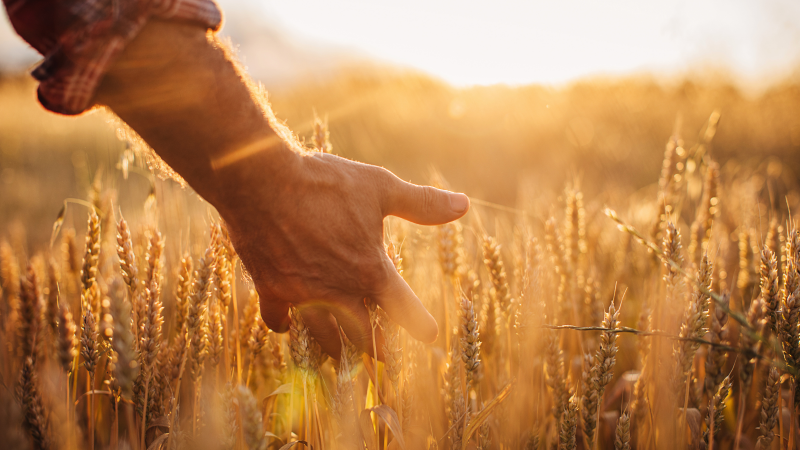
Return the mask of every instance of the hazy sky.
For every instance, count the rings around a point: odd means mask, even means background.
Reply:
[[[779,75],[800,67],[800,0],[699,0],[689,1],[637,0],[481,1],[459,0],[219,0],[224,10],[229,13],[225,31],[236,37],[253,35],[239,28],[257,23],[286,35],[288,41],[299,41],[314,54],[324,54],[327,49],[348,49],[360,54],[420,69],[458,85],[503,83],[516,84],[534,82],[558,83],[594,74],[619,74],[648,71],[671,74],[697,67],[727,67],[746,79]],[[5,17],[0,26],[0,61],[7,66],[32,62],[32,56],[12,33]],[[250,62],[259,59],[259,42],[242,42],[245,56]]]

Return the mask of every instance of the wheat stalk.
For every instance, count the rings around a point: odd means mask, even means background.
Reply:
[[[190,347],[191,371],[192,380],[196,383],[200,376],[202,366],[205,358],[207,347],[207,336],[206,332],[208,303],[210,296],[211,276],[215,262],[213,243],[208,246],[204,256],[199,262],[199,268],[195,271],[194,280],[186,321],[188,342]]]
[[[260,311],[259,297],[257,291],[254,289],[250,289],[248,297],[243,312],[243,314],[239,328],[241,330],[239,338],[242,343],[250,342],[250,332],[257,327],[257,322]]]
[[[227,228],[221,224],[217,224],[214,228],[214,235],[211,239],[217,242],[216,253],[217,257],[214,272],[214,282],[216,297],[219,304],[219,325],[215,324],[213,329],[219,336],[220,344],[213,349],[220,351],[224,350],[224,359],[226,368],[230,363],[231,357],[229,353],[231,346],[228,322],[228,312],[233,296],[232,290],[235,253],[227,235]],[[236,342],[237,369],[240,364],[241,354],[240,343]],[[215,355],[215,366],[221,355]],[[234,304],[235,310],[238,314],[238,310]]]
[[[485,355],[495,355],[494,349],[498,334],[497,321],[497,308],[494,296],[489,295],[483,299],[481,310],[481,319],[479,329],[481,332],[481,349]]]
[[[182,362],[186,349],[188,337],[187,323],[192,296],[193,278],[193,261],[190,255],[186,254],[181,258],[175,292],[176,305],[174,318],[175,324],[174,323],[175,336],[169,350],[170,379],[174,382],[180,377],[182,368]]]
[[[256,322],[251,329],[248,341],[248,346],[250,353],[250,362],[245,385],[249,386],[254,369],[255,361],[266,345],[268,340],[268,328],[261,318],[257,315]]]
[[[248,450],[266,450],[267,443],[262,426],[262,414],[259,408],[256,400],[251,391],[246,386],[238,385],[235,391],[235,397],[239,404],[239,413],[241,420],[241,427],[245,445]]]
[[[291,320],[290,329],[290,347],[292,359],[296,367],[306,376],[315,370],[312,345],[314,347],[310,333],[303,320],[301,315],[297,309],[292,306],[289,310],[289,315]]]
[[[741,228],[739,235],[739,275],[737,279],[737,285],[745,302],[752,299],[753,288],[759,276],[755,269],[754,261],[753,240],[754,230],[749,230],[746,228]]]
[[[239,429],[237,421],[237,408],[234,400],[233,387],[229,381],[224,387],[219,394],[219,403],[222,410],[222,427],[220,447],[223,450],[234,450],[236,447],[236,439]]]
[[[43,305],[44,313],[44,322],[46,325],[48,337],[51,341],[57,335],[58,331],[59,299],[59,278],[58,269],[55,262],[52,258],[47,258],[47,275],[48,285]]]
[[[185,362],[190,360],[190,373],[192,381],[195,384],[192,418],[193,433],[196,433],[197,417],[200,388],[200,380],[207,351],[208,344],[207,339],[208,304],[212,294],[212,282],[211,278],[215,262],[215,244],[212,240],[206,249],[204,257],[200,259],[198,268],[195,273],[193,285],[186,322],[187,334],[188,353],[183,356],[178,379],[180,380]]]
[[[707,398],[710,399],[715,395],[717,388],[723,381],[725,377],[723,370],[727,361],[727,353],[713,346],[709,348],[705,366],[705,370],[706,374],[704,382],[704,390]],[[715,305],[711,318],[707,341],[712,343],[716,343],[720,344],[728,341],[728,314],[719,305]],[[722,296],[722,305],[728,306],[730,299],[728,295]]]
[[[618,422],[615,432],[614,449],[617,450],[631,450],[631,441],[630,426],[631,416],[629,411],[625,411],[621,416]]]
[[[764,311],[766,322],[765,331],[774,334],[777,330],[777,326],[780,310],[780,294],[778,278],[778,267],[776,255],[768,246],[765,246],[761,253],[761,280],[760,285],[761,293],[761,297],[764,307]]]
[[[747,330],[742,328],[739,339],[739,347],[746,349],[754,356],[746,359],[739,367],[740,388],[741,392],[748,392],[751,384],[756,362],[759,356],[761,346],[761,342],[755,339]],[[753,325],[758,330],[762,330],[766,325],[764,318],[764,314],[765,306],[760,298],[756,298],[751,303],[746,316],[749,323]],[[744,399],[746,395],[740,397]]]
[[[84,366],[89,376],[89,391],[94,390],[95,378],[95,372],[99,359],[99,355],[96,324],[93,313],[91,308],[86,308],[83,315],[81,335],[81,356],[84,362]],[[95,436],[94,429],[94,401],[95,397],[93,394],[89,400],[90,405],[89,418],[89,436],[90,448],[94,449]]]
[[[778,413],[780,389],[780,374],[776,368],[772,367],[769,371],[769,374],[764,387],[764,394],[762,400],[759,429],[760,435],[757,441],[757,449],[762,450],[766,450],[771,448],[771,444],[774,438],[774,429],[778,422]]]
[[[221,359],[225,342],[223,331],[222,318],[223,314],[222,309],[223,307],[220,301],[216,301],[210,304],[208,312],[208,350],[209,362],[212,367],[217,367]]]
[[[599,349],[594,357],[594,361],[587,361],[586,365],[590,368],[586,376],[585,387],[582,402],[583,431],[588,448],[592,449],[596,438],[596,430],[599,411],[605,390],[613,377],[613,368],[616,362],[616,356],[618,349],[616,342],[617,333],[613,331],[605,331],[601,333]],[[619,316],[620,310],[616,309],[612,301],[600,327],[609,330],[615,330],[620,327]]]
[[[500,336],[508,329],[510,313],[510,308],[512,305],[512,301],[504,265],[501,255],[501,246],[494,237],[486,236],[483,242],[483,249],[484,263],[488,271],[492,288],[491,293],[495,305],[497,320],[496,331]]]
[[[180,261],[180,268],[177,277],[177,282],[175,286],[175,293],[176,307],[174,328],[177,332],[182,329],[187,318],[190,302],[193,279],[193,258],[188,254],[184,254]]]
[[[20,373],[16,391],[17,398],[21,405],[24,417],[23,426],[31,438],[34,450],[47,450],[55,448],[50,431],[49,418],[40,393],[33,359],[30,357],[26,357],[23,363]]]
[[[384,355],[384,367],[386,376],[389,380],[397,397],[400,398],[400,376],[402,372],[403,362],[403,355],[402,346],[400,340],[400,328],[398,324],[393,321],[381,310],[380,321],[383,326],[384,345],[383,349]]]
[[[550,331],[546,336],[545,353],[546,351],[545,374],[546,383],[551,393],[553,404],[553,414],[556,422],[560,422],[562,414],[566,407],[569,398],[568,391],[566,387],[566,375],[564,367],[564,361],[563,352],[558,344],[558,337],[555,331]]]
[[[572,396],[564,409],[559,422],[559,436],[560,450],[577,450],[577,445],[576,436],[577,432],[579,405],[579,400],[576,396]]]
[[[478,431],[478,435],[477,439],[478,443],[477,450],[490,450],[491,446],[490,423],[491,416],[489,416],[481,425],[480,429]]]
[[[384,353],[384,366],[386,375],[390,382],[397,398],[396,407],[400,406],[399,399],[401,398],[400,385],[400,378],[403,368],[403,351],[400,336],[400,328],[398,324],[392,320],[381,309],[380,320],[382,326],[384,341],[383,351]],[[402,260],[394,245],[391,241],[385,250],[392,261],[396,271],[402,276],[403,271]]]
[[[459,272],[463,257],[462,251],[463,241],[462,231],[460,223],[456,221],[437,227],[438,233],[437,243],[438,243],[440,266],[446,279],[451,280]]]
[[[666,273],[664,277],[666,288],[666,301],[665,306],[669,307],[681,301],[684,287],[683,278],[680,273],[680,270],[683,262],[681,241],[681,237],[678,230],[672,222],[668,222],[663,243],[663,254],[662,259]]]
[[[99,352],[97,340],[97,327],[94,315],[91,309],[86,309],[83,315],[81,331],[81,349],[80,353],[83,360],[85,368],[91,377],[94,377],[94,373],[99,359]]]
[[[687,339],[702,339],[707,332],[706,324],[708,317],[709,303],[710,297],[705,294],[703,289],[695,288],[692,293],[691,299],[685,313],[679,336],[686,339],[677,342],[673,352],[675,358],[677,362],[676,373],[673,377],[672,389],[680,399],[685,388],[686,379],[690,376],[695,354],[700,347],[699,343]],[[712,279],[713,267],[708,258],[707,254],[704,254],[700,262],[696,278],[697,286],[710,290],[712,285]]]
[[[80,269],[81,264],[75,240],[76,235],[75,230],[70,228],[63,231],[62,244],[62,251],[67,270],[71,274],[77,274]]]
[[[155,393],[155,384],[154,379],[158,377],[156,359],[162,349],[163,306],[160,299],[161,257],[164,248],[164,244],[161,234],[154,229],[149,239],[146,260],[147,267],[146,276],[146,284],[141,294],[143,308],[140,326],[139,363],[141,368],[139,380],[138,399],[142,399],[141,405],[142,413],[142,442],[144,442],[147,424],[156,411],[152,409],[148,412],[149,405],[157,399],[151,394],[151,390]],[[144,383],[144,395],[141,395],[141,382],[142,378]]]
[[[462,449],[462,439],[467,420],[468,409],[460,385],[460,381],[452,378],[449,383],[452,388],[453,397],[450,406],[449,420],[451,429],[451,446],[452,450],[458,450]]]
[[[76,330],[76,326],[74,322],[73,317],[66,302],[60,302],[59,307],[58,323],[59,323],[56,348],[57,350],[57,358],[61,367],[67,372],[71,372],[73,360],[78,354],[77,346],[78,342],[75,336]]]
[[[42,301],[36,273],[32,265],[29,263],[24,276],[20,277],[20,309],[20,317],[18,331],[18,347],[23,358],[31,357],[35,362],[37,358],[37,346],[40,345],[39,340],[39,331],[41,322],[42,306]]]
[[[719,179],[719,165],[712,160],[708,165],[706,172],[706,176],[702,199],[698,207],[698,212],[695,221],[691,224],[690,240],[690,244],[688,248],[688,254],[691,262],[696,264],[700,254],[707,253],[707,247],[714,218],[718,215],[719,209],[719,201],[717,194]]]
[[[89,289],[96,279],[99,260],[100,246],[100,235],[101,233],[99,216],[92,209],[89,214],[88,227],[84,256],[81,271],[81,282],[84,290]]]
[[[460,344],[461,348],[461,357],[465,367],[467,384],[472,389],[476,389],[481,377],[481,368],[480,349],[481,345],[479,327],[472,300],[465,295],[461,295],[459,314],[461,318],[461,340]]]
[[[316,150],[323,153],[332,153],[333,147],[330,141],[330,134],[327,117],[324,120],[318,117],[315,112],[314,118],[313,133],[313,143]]]
[[[781,312],[778,325],[785,362],[793,369],[797,369],[800,364],[800,326],[800,290],[800,275],[798,275],[798,262],[795,254],[800,250],[798,242],[800,238],[796,229],[792,229],[787,239],[786,255],[787,259],[785,267],[784,286],[781,301]]]
[[[677,137],[673,135],[666,144],[661,174],[659,180],[659,195],[657,203],[658,213],[651,234],[651,239],[655,242],[661,241],[661,234],[667,226],[668,219],[673,211],[675,185],[674,178],[677,164],[680,158],[678,150],[679,148]]]
[[[409,363],[406,367],[406,372],[404,380],[401,403],[402,419],[402,426],[403,430],[409,430],[416,412],[416,402],[417,398],[415,394],[415,386],[417,382],[414,363]]]
[[[347,444],[352,445],[358,440],[357,433],[358,422],[356,412],[355,395],[353,375],[354,367],[357,363],[358,353],[355,347],[340,330],[340,337],[342,346],[340,362],[336,372],[336,388],[334,396],[332,399],[332,411],[338,425],[340,432]],[[404,422],[403,428],[406,429]]]
[[[730,391],[732,384],[730,377],[726,376],[717,388],[716,392],[710,401],[708,414],[705,421],[706,426],[701,443],[701,448],[704,450],[713,445],[714,437],[719,431],[723,421],[723,412],[726,406],[725,401]]]
[[[540,450],[540,440],[539,431],[537,427],[531,435],[527,440],[525,444],[524,450]]]
[[[139,282],[138,277],[138,270],[130,230],[125,219],[121,217],[117,227],[117,252],[119,260],[121,272],[123,280],[128,287],[132,296],[138,289]]]
[[[112,345],[114,357],[113,364],[109,369],[113,374],[122,395],[126,397],[130,397],[132,393],[132,386],[134,381],[137,377],[140,368],[137,359],[133,341],[134,337],[129,327],[119,320],[115,320],[113,324],[113,336]],[[112,286],[111,291],[113,293],[110,302],[110,314],[114,317],[121,318],[130,316],[130,305],[125,301],[118,288]]]
[[[587,252],[586,239],[585,210],[583,206],[583,193],[576,188],[569,188],[566,194],[566,203],[564,227],[564,259],[567,263],[568,278],[572,285],[570,288],[573,292],[583,289],[585,284],[584,275],[584,271],[582,266]]]

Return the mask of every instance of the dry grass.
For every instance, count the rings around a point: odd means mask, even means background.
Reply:
[[[125,151],[116,171],[116,156],[98,173],[83,165],[90,211],[70,202],[56,244],[49,247],[52,218],[20,211],[29,232],[4,218],[9,232],[0,233],[0,440],[34,448],[173,449],[271,449],[311,447],[318,449],[551,449],[759,448],[776,449],[798,444],[798,388],[800,364],[800,241],[793,220],[800,196],[791,174],[799,161],[788,157],[795,130],[735,128],[741,105],[790,113],[799,106],[768,95],[757,102],[715,89],[681,86],[702,105],[725,98],[734,111],[730,126],[715,113],[703,121],[686,111],[684,122],[698,125],[686,139],[662,110],[642,113],[640,123],[602,116],[604,95],[579,85],[561,93],[520,89],[521,93],[552,103],[554,113],[523,115],[520,103],[496,87],[497,98],[506,100],[514,131],[534,119],[551,128],[567,124],[570,152],[535,156],[550,174],[535,183],[514,177],[493,187],[483,176],[499,176],[532,156],[509,152],[511,138],[488,137],[483,144],[503,147],[507,160],[496,155],[472,187],[465,181],[486,155],[472,146],[485,137],[459,137],[463,126],[493,125],[479,110],[449,118],[454,140],[432,158],[454,163],[442,170],[453,186],[511,204],[508,183],[519,189],[516,209],[477,200],[470,214],[458,222],[431,229],[387,219],[387,252],[442,326],[438,342],[420,345],[368,301],[373,325],[384,332],[386,361],[378,362],[358,353],[343,334],[341,362],[326,357],[293,307],[289,334],[269,332],[258,312],[258,299],[226,235],[207,205],[167,181],[155,181],[138,158]],[[305,132],[316,150],[366,149],[350,128],[371,129],[362,111],[346,117],[329,103],[329,118],[313,120]],[[453,101],[452,92],[429,82],[388,89],[351,82],[340,85],[342,92],[373,92],[398,123],[419,127],[419,118],[409,118],[397,90],[433,92],[431,110]],[[646,147],[657,139],[665,152],[621,155],[605,148],[608,135],[633,126],[647,128],[627,135]],[[750,132],[749,142],[775,142],[770,153],[787,159],[738,159],[727,143]],[[496,103],[482,88],[457,94],[466,105]],[[370,145],[398,135],[396,125],[382,125]],[[563,109],[582,103],[581,120],[568,119]],[[374,155],[361,159],[391,165],[393,156]],[[596,171],[586,162],[591,151],[597,164],[616,166]],[[543,141],[529,140],[527,146],[557,143],[553,136]],[[36,209],[51,202],[29,194]],[[421,177],[421,171],[398,164],[399,170]],[[631,108],[643,101],[621,96]],[[451,152],[467,138],[458,159]],[[647,92],[641,85],[630,84],[631,92]],[[442,137],[420,128],[433,142]],[[75,245],[86,229],[84,249]],[[324,105],[334,97],[317,94]]]

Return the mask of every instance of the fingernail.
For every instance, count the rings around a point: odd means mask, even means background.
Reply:
[[[465,212],[469,207],[469,199],[466,195],[462,194],[451,194],[450,199],[451,209],[456,212],[459,213]]]

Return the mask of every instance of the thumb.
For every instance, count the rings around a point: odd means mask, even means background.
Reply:
[[[421,225],[439,225],[453,221],[465,215],[469,208],[470,204],[469,198],[464,194],[452,192],[428,186],[421,186],[403,181],[394,175],[390,174],[394,181],[389,184],[385,197],[384,208],[384,214],[396,216]]]

